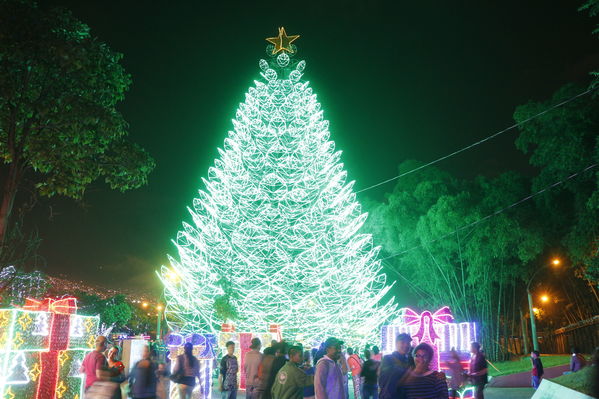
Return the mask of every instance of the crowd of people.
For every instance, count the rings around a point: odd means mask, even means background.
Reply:
[[[348,348],[343,352],[343,342],[335,338],[329,338],[318,348],[306,352],[300,345],[290,346],[283,342],[274,342],[262,352],[260,339],[253,338],[249,352],[245,355],[244,370],[246,381],[246,398],[254,399],[349,399],[349,375],[352,382],[354,399],[444,399],[461,397],[459,391],[467,379],[475,388],[475,398],[484,398],[483,390],[487,380],[486,360],[478,343],[473,343],[471,360],[467,372],[463,367],[457,352],[448,363],[451,377],[449,386],[445,374],[431,368],[435,350],[425,342],[411,348],[412,338],[407,334],[400,334],[396,341],[396,351],[383,357],[377,347],[366,348],[361,357],[356,349]],[[240,367],[235,352],[235,342],[226,342],[227,352],[220,361],[218,387],[223,399],[236,399],[239,384],[238,378]]]
[[[452,351],[445,361],[448,376],[430,367],[435,354],[432,347],[424,342],[412,348],[412,338],[407,334],[398,334],[396,341],[396,351],[383,357],[377,346],[367,347],[361,357],[357,349],[347,348],[343,352],[344,342],[335,338],[329,338],[318,348],[306,350],[300,345],[289,345],[284,342],[272,342],[263,351],[261,341],[257,338],[252,339],[249,352],[245,354],[244,369],[247,399],[349,399],[349,375],[353,386],[353,399],[439,399],[460,398],[460,392],[466,383],[474,387],[474,398],[479,399],[484,398],[484,388],[487,381],[487,361],[478,342],[471,343],[471,355],[466,371],[459,353]],[[200,382],[200,363],[193,353],[193,344],[185,343],[183,353],[175,358],[173,366],[156,362],[156,355],[147,345],[143,349],[141,359],[136,362],[127,375],[120,359],[118,346],[109,347],[108,339],[100,335],[96,341],[95,350],[87,354],[81,366],[81,372],[85,374],[85,399],[122,399],[121,384],[128,380],[128,395],[134,399],[168,399],[168,383],[175,383],[179,399],[191,399],[194,389]],[[240,364],[235,354],[235,343],[230,341],[226,343],[226,351],[218,365],[218,390],[223,399],[236,399],[239,386]],[[544,374],[543,365],[538,351],[532,351],[531,356],[532,374],[532,386],[537,389]],[[586,359],[573,347],[569,372],[577,372],[586,366]]]
[[[318,348],[306,351],[302,346],[273,341],[263,351],[261,341],[257,338],[252,339],[249,352],[245,354],[244,369],[247,399],[349,399],[349,383],[351,374],[354,399],[378,399],[449,398],[449,388],[454,388],[453,397],[458,397],[457,390],[462,382],[464,373],[458,357],[453,369],[450,362],[451,381],[449,387],[444,374],[430,368],[434,353],[433,348],[424,342],[412,349],[409,334],[400,334],[397,338],[396,351],[383,357],[377,346],[365,348],[361,357],[357,349],[348,348],[343,352],[344,342],[335,338],[329,338]],[[156,354],[147,346],[143,347],[142,356],[126,375],[124,364],[120,360],[118,346],[109,347],[106,337],[98,336],[95,349],[86,355],[80,370],[85,374],[85,399],[122,399],[121,384],[128,380],[128,395],[134,399],[166,399],[168,395],[168,383],[175,383],[179,399],[191,399],[193,390],[200,382],[200,362],[193,354],[192,343],[185,344],[183,353],[174,360],[173,366],[156,362]],[[226,342],[226,350],[218,365],[218,389],[223,399],[236,399],[239,387],[240,363],[235,354],[235,342]],[[486,362],[478,344],[474,343],[469,375],[476,386],[481,398],[486,376]]]

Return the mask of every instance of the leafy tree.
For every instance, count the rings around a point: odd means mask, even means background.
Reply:
[[[104,308],[100,313],[102,321],[107,325],[115,325],[115,327],[120,327],[126,325],[130,320],[133,314],[132,307],[126,300],[124,295],[117,295],[111,298],[110,298],[104,302]]]
[[[533,179],[534,190],[538,190],[563,179],[588,167],[599,163],[599,98],[583,97],[537,118],[521,126],[519,136],[516,141],[516,147],[530,156],[530,164],[540,169],[538,176]],[[575,266],[585,273],[586,277],[596,284],[599,279],[599,183],[599,166],[592,169],[558,186],[541,196],[537,197],[537,203],[546,223],[546,230],[552,232],[549,238],[554,245],[564,245]],[[517,107],[514,116],[516,122],[522,121],[554,104],[565,100],[583,91],[581,87],[569,84],[559,89],[550,100],[530,103]]]
[[[102,323],[108,326],[114,325],[116,328],[120,328],[124,326],[129,322],[133,315],[133,310],[131,306],[126,300],[125,295],[119,295],[106,299],[101,298],[97,295],[84,293],[79,293],[76,295],[79,299],[79,305],[82,314],[91,315],[99,315]]]
[[[484,218],[522,198],[530,192],[530,182],[517,174],[509,173],[492,179],[480,178],[470,181],[461,181],[436,168],[426,168],[419,176],[409,175],[400,180],[384,202],[373,207],[366,228],[373,232],[387,254],[399,254],[386,260],[389,273],[395,273],[404,277],[413,292],[420,297],[419,305],[433,308],[449,304],[459,319],[480,321],[480,333],[490,356],[494,358],[507,357],[510,349],[499,344],[499,337],[517,333],[520,325],[516,320],[516,308],[522,295],[514,295],[516,290],[522,291],[522,283],[529,266],[543,250],[542,230],[533,222],[535,211],[533,206],[527,204],[507,212],[500,213],[489,219]],[[400,171],[411,169],[420,164],[410,161],[400,165]]]
[[[127,140],[127,124],[116,108],[130,85],[131,79],[120,63],[122,55],[114,52],[97,38],[91,35],[89,27],[75,18],[70,12],[59,8],[43,10],[30,0],[0,0],[0,157],[5,178],[0,194],[0,243],[4,243],[9,218],[12,212],[17,192],[22,186],[26,176],[35,182],[35,191],[44,196],[61,195],[76,199],[81,199],[87,186],[100,178],[113,189],[123,191],[139,187],[147,183],[148,174],[154,167],[154,161],[141,147]]]

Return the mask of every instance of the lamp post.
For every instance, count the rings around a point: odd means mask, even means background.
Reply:
[[[537,269],[529,280],[526,288],[527,290],[530,320],[531,322],[531,330],[532,338],[533,350],[538,351],[539,349],[536,327],[532,297],[530,290],[530,286],[534,278],[540,271],[549,266],[548,264]],[[561,262],[558,258],[554,258],[551,262],[551,266],[560,266]]]
[[[158,312],[157,315],[157,325],[156,340],[159,341],[160,341],[161,331],[161,326],[162,312],[163,308],[162,305],[158,305],[156,308]]]

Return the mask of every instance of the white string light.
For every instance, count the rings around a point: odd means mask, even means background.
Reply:
[[[342,337],[352,344],[363,344],[376,338],[380,324],[396,316],[396,305],[383,299],[389,290],[378,256],[380,248],[375,246],[370,235],[358,233],[366,218],[340,161],[341,151],[336,151],[320,106],[308,82],[300,81],[306,62],[295,62],[284,52],[268,61],[260,60],[262,80],[249,89],[245,102],[240,105],[220,157],[209,170],[205,185],[189,210],[194,224],[184,224],[175,241],[178,251],[178,260],[170,256],[170,267],[163,266],[159,274],[165,288],[166,314],[172,328],[186,332],[217,332],[224,321],[215,316],[214,301],[224,294],[222,278],[236,295],[228,299],[241,318],[233,321],[239,331],[262,331],[271,323],[280,324],[286,337],[294,338],[301,334],[306,343],[316,343],[330,336]]]

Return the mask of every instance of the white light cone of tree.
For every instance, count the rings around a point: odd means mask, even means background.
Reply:
[[[240,105],[223,148],[203,181],[206,190],[200,190],[190,210],[194,224],[185,223],[176,238],[179,260],[169,257],[170,267],[163,266],[159,274],[165,288],[166,312],[170,327],[183,331],[218,331],[223,320],[216,318],[214,300],[224,294],[222,278],[234,293],[229,300],[240,316],[233,323],[238,331],[264,331],[270,323],[279,323],[288,339],[302,338],[305,343],[316,343],[332,335],[354,344],[374,342],[382,322],[398,317],[393,299],[383,300],[389,289],[378,258],[379,247],[374,246],[370,235],[358,232],[367,216],[362,210],[340,161],[341,154],[329,138],[328,121],[324,120],[321,107],[308,83],[301,80],[305,64],[284,52],[259,62],[262,78],[247,92],[245,102]]]

